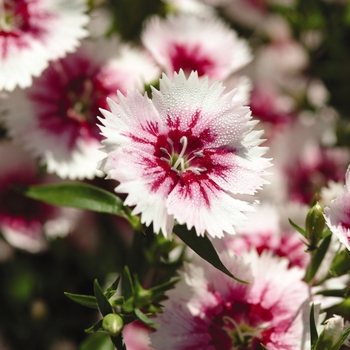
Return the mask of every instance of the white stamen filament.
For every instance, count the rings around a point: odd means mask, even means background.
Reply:
[[[173,166],[176,170],[181,163],[181,170],[184,171],[184,159],[183,157],[185,153],[188,143],[187,137],[186,136],[182,136],[180,140],[180,142],[182,145],[183,146],[179,155],[178,156],[177,160]]]
[[[236,321],[235,321],[231,318],[227,316],[225,316],[224,315],[223,320],[225,323],[230,323],[234,326],[239,338],[242,343],[244,342],[244,337],[243,333],[242,333],[240,328]]]

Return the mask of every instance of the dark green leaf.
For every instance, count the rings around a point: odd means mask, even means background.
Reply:
[[[105,333],[95,333],[90,336],[80,345],[79,350],[115,350],[115,347],[111,341],[109,335]]]
[[[343,250],[337,253],[334,258],[331,264],[330,271],[334,276],[340,276],[345,274],[349,272],[350,270],[350,255],[348,250],[347,249],[343,249]]]
[[[64,292],[65,295],[72,300],[81,305],[91,308],[98,308],[98,306],[96,298],[93,296],[86,295],[74,294],[66,292]]]
[[[163,296],[166,291],[172,289],[176,283],[181,279],[179,278],[175,278],[173,279],[168,281],[162,284],[156,286],[149,289],[152,293],[152,299],[154,300],[159,298],[159,297]]]
[[[103,327],[102,329],[102,324],[103,320],[102,319],[97,322],[97,323],[90,327],[86,329],[85,330],[86,333],[94,333],[99,331],[103,331],[104,333]]]
[[[97,300],[98,306],[103,316],[107,315],[108,314],[113,313],[113,310],[111,305],[108,300],[105,296],[97,280],[98,279],[95,279],[94,284],[94,293]]]
[[[34,199],[40,200],[53,205],[71,207],[105,213],[116,215],[126,218],[133,226],[135,229],[134,225],[139,226],[138,217],[131,216],[129,207],[124,207],[122,199],[112,193],[94,186],[83,183],[66,183],[62,184],[46,185],[33,186],[26,188],[20,190],[27,196]]]
[[[113,284],[109,287],[108,288],[104,293],[104,294],[108,300],[109,299],[115,294],[115,293],[118,287],[121,277],[122,276],[118,276],[118,277]]]
[[[268,350],[261,342],[260,344],[263,350]]]
[[[321,295],[331,297],[338,297],[345,298],[346,292],[344,289],[332,289],[328,290],[323,290],[316,292],[317,295]]]
[[[309,283],[315,276],[319,268],[328,249],[332,236],[330,235],[325,238],[317,249],[312,254],[312,255],[310,263],[308,267],[304,278],[305,282]]]
[[[243,280],[235,276],[224,266],[211,242],[207,236],[202,237],[198,237],[194,229],[188,231],[184,225],[180,226],[174,226],[174,232],[183,242],[197,253],[201,257],[209,263],[227,275],[242,283],[248,284],[249,282]]]
[[[312,350],[317,341],[318,337],[317,327],[316,327],[314,311],[314,304],[312,304],[311,307],[309,320],[310,324],[310,334],[311,348]]]
[[[110,338],[112,342],[116,348],[118,350],[126,350],[126,346],[123,339],[122,334],[119,334],[119,335],[115,337],[111,336]]]
[[[305,238],[307,237],[306,233],[307,232],[295,223],[289,218],[288,217],[289,222],[294,229],[298,232],[302,234]]]
[[[156,326],[153,321],[146,316],[140,309],[136,308],[134,310],[136,316],[141,322],[150,327],[154,327]]]
[[[341,344],[344,344],[345,341],[348,337],[350,333],[350,327],[348,327],[343,333],[342,337],[342,341]]]
[[[133,296],[134,294],[134,290],[133,281],[132,281],[129,268],[126,266],[125,266],[123,271],[122,280],[122,294],[126,300]]]

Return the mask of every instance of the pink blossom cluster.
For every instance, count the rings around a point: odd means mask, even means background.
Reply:
[[[328,91],[321,81],[307,75],[309,60],[308,47],[295,40],[288,22],[271,10],[273,5],[289,7],[295,2],[290,0],[229,1],[171,0],[164,1],[173,11],[164,17],[154,14],[144,21],[138,41],[132,44],[116,34],[107,36],[97,30],[111,18],[101,9],[88,12],[87,2],[80,0],[0,0],[0,124],[2,132],[0,143],[0,231],[5,243],[13,248],[35,253],[48,249],[52,238],[69,235],[77,242],[77,247],[92,247],[98,234],[94,219],[86,213],[72,209],[55,207],[24,197],[17,188],[39,184],[87,181],[101,184],[100,177],[108,179],[103,186],[111,186],[147,230],[172,240],[174,226],[183,225],[200,237],[209,237],[224,264],[233,274],[251,283],[243,284],[223,274],[188,250],[186,261],[178,273],[181,279],[167,295],[163,311],[154,318],[159,327],[152,330],[137,323],[127,325],[123,331],[127,348],[132,350],[151,349],[240,349],[298,350],[311,349],[309,316],[312,302],[323,312],[329,305],[329,298],[315,295],[321,289],[348,288],[349,276],[331,279],[330,266],[338,251],[350,250],[350,150],[338,146],[334,130],[339,115],[328,103]],[[307,239],[298,232],[297,226],[302,227],[316,193],[323,206],[325,221],[333,237],[319,269],[309,282],[305,277],[314,254],[307,252]],[[336,315],[324,324],[316,311],[317,326],[325,337],[330,327],[346,328]],[[255,38],[244,38],[235,28],[243,27],[253,31]],[[125,228],[125,235],[131,235],[130,228]]]

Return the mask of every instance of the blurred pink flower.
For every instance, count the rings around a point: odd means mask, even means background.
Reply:
[[[46,166],[49,173],[55,173],[62,178],[79,179],[90,178],[103,175],[97,168],[97,162],[103,158],[103,153],[99,151],[101,137],[96,123],[99,112],[99,107],[107,108],[106,100],[107,96],[117,101],[117,90],[124,92],[128,89],[138,88],[143,90],[143,84],[146,79],[152,79],[158,76],[158,72],[146,59],[144,54],[123,45],[117,40],[108,40],[102,39],[95,41],[84,41],[79,50],[72,54],[67,55],[64,59],[53,61],[39,78],[35,78],[32,86],[25,90],[16,89],[8,98],[3,100],[4,106],[7,111],[5,118],[5,124],[15,141],[24,143],[34,156],[38,156]]]
[[[23,150],[7,142],[2,142],[0,145],[0,156],[2,163],[0,170],[0,231],[8,242],[14,247],[22,249],[34,253],[38,252],[46,248],[47,244],[46,235],[51,238],[55,236],[68,234],[74,223],[69,214],[70,209],[63,209],[45,204],[41,202],[26,197],[13,188],[17,187],[42,184],[57,181],[57,178],[53,179],[47,175],[43,176],[38,175],[37,166],[36,162]]]
[[[153,56],[156,62],[163,68],[165,73],[171,77],[182,68],[187,75],[192,71],[197,71],[199,76],[207,75],[209,78],[221,80],[225,78],[230,74],[248,64],[252,58],[250,49],[247,42],[243,39],[239,39],[236,33],[218,18],[213,17],[207,18],[202,18],[192,15],[181,14],[177,16],[171,15],[164,19],[157,17],[151,18],[146,24],[141,37],[143,43]]]
[[[346,175],[346,179],[343,194],[337,198],[331,201],[330,206],[324,209],[326,222],[332,232],[347,249],[350,250],[350,168],[347,169]]]
[[[306,268],[310,259],[309,255],[305,253],[306,246],[302,241],[302,236],[291,227],[291,224],[287,230],[281,223],[283,219],[287,222],[287,216],[283,216],[279,212],[276,206],[269,204],[263,203],[260,205],[255,205],[256,212],[247,214],[248,221],[247,225],[236,229],[237,235],[233,236],[225,236],[223,240],[220,240],[221,249],[229,250],[240,256],[248,251],[254,249],[260,254],[265,251],[269,251],[274,255],[280,257],[286,257],[289,261],[289,267],[297,266],[301,268]],[[215,240],[215,242],[220,243]]]
[[[267,182],[261,177],[266,174],[264,169],[270,165],[269,160],[261,157],[267,150],[259,146],[262,132],[251,130],[257,122],[251,121],[250,109],[235,98],[235,90],[223,95],[223,86],[218,82],[208,87],[208,81],[199,79],[195,72],[187,79],[181,70],[172,83],[165,74],[160,81],[160,91],[153,89],[153,96],[152,100],[136,91],[129,92],[126,98],[119,93],[119,105],[109,100],[110,111],[101,110],[106,119],[101,119],[104,150],[108,155],[101,164],[101,168],[109,178],[121,182],[115,191],[128,194],[124,204],[136,207],[132,210],[134,215],[141,214],[141,221],[148,226],[153,222],[153,229],[157,234],[161,229],[165,236],[170,237],[175,219],[181,224],[187,224],[188,229],[194,227],[198,235],[202,235],[206,232],[213,237],[222,237],[224,232],[234,234],[233,225],[242,225],[246,220],[242,212],[251,210],[250,204],[240,199],[242,194],[252,195]]]
[[[80,40],[89,34],[85,28],[90,18],[84,13],[87,9],[85,1],[81,0],[0,0],[0,90],[12,90],[17,86],[24,88],[31,85],[33,76],[39,76],[43,70],[47,67],[49,60],[56,59],[63,56],[67,53],[75,50]]]
[[[260,342],[269,350],[291,350],[304,349],[303,344],[305,333],[302,320],[303,314],[303,309],[308,309],[308,285],[301,280],[305,271],[298,268],[287,269],[288,261],[284,259],[275,258],[268,254],[258,255],[253,251],[240,257],[230,255],[226,252],[221,254],[220,258],[232,273],[251,282],[251,284],[243,284],[219,272],[206,262],[195,257],[191,264],[185,264],[185,270],[182,274],[183,279],[172,290],[167,293],[168,298],[164,303],[164,312],[157,315],[155,322],[159,324],[156,332],[151,334],[151,345],[157,349],[181,350],[200,349],[260,349]]]

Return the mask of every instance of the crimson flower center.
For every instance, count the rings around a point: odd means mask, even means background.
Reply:
[[[191,162],[196,158],[203,158],[203,151],[195,151],[188,153],[186,152],[188,145],[188,140],[186,136],[182,136],[180,140],[181,148],[179,153],[175,151],[174,142],[169,138],[167,139],[169,146],[168,148],[160,147],[160,151],[164,156],[160,157],[161,160],[165,162],[170,164],[171,170],[175,172],[180,175],[182,173],[189,170],[198,175],[208,170],[204,167],[191,166]]]
[[[20,5],[16,4],[16,1],[8,0],[0,0],[0,35],[5,35],[17,29],[26,29],[24,28],[27,24],[28,10],[26,4],[22,3]]]

